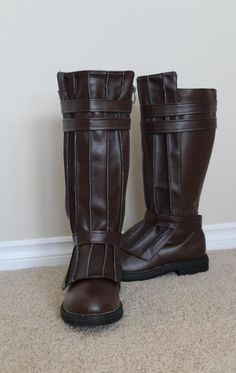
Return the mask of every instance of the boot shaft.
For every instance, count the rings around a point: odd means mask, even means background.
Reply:
[[[84,230],[120,230],[123,222],[124,204],[123,195],[126,187],[128,172],[129,134],[131,103],[133,72],[81,71],[79,72],[58,74],[59,92],[63,107],[64,127],[64,153],[66,188],[66,203],[67,213],[70,219],[72,232]],[[80,124],[77,131],[65,130],[65,126],[73,126],[73,118]],[[68,107],[71,101],[74,107],[72,112]],[[91,130],[92,125],[96,128]]]
[[[66,195],[66,210],[69,218],[75,247],[65,283],[65,287],[75,280],[94,277],[104,277],[117,281],[118,270],[117,248],[123,223],[126,187],[127,183],[129,163],[129,136],[132,88],[134,73],[130,71],[115,72],[101,71],[81,71],[70,73],[58,73],[59,97],[60,95],[63,118],[64,140],[64,156]]]
[[[200,196],[214,141],[216,122],[216,89],[177,89],[177,76],[175,72],[166,73],[140,77],[138,79],[138,91],[140,103],[142,136],[143,152],[143,169],[145,198],[147,210],[153,211],[157,214],[173,216],[192,216],[197,215]]]

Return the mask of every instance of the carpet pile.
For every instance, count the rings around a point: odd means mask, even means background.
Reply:
[[[122,283],[121,296],[125,311],[123,319],[119,323],[93,329],[69,327],[60,319],[59,307],[63,299],[63,292],[60,288],[66,269],[65,267],[49,267],[0,272],[0,371],[5,373],[12,372],[32,373],[36,372],[53,373],[65,372],[72,373],[103,373],[122,372],[193,373],[207,372],[222,373],[236,373],[236,250],[210,251],[210,268],[208,272],[190,276],[179,276],[172,274],[143,282]]]

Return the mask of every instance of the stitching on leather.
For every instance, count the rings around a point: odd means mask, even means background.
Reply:
[[[159,233],[155,238],[154,236],[154,238],[151,245],[149,247],[151,248],[163,238],[163,236],[165,236],[169,230],[170,231],[172,232],[173,228],[168,227],[160,225],[155,226],[158,227],[160,227],[164,230],[160,232]]]
[[[110,213],[109,196],[109,160],[110,142],[110,136],[109,131],[106,131],[106,140],[107,144],[106,149],[106,175],[107,183],[106,181],[107,191],[107,231],[109,231],[110,219]]]
[[[75,132],[74,135],[74,189],[75,211],[75,221],[76,231],[78,228],[78,196],[77,189],[78,191],[77,184],[78,180],[77,169],[77,163],[78,165],[77,158],[77,132]]]
[[[125,72],[122,72],[121,85],[119,95],[119,101],[121,99],[121,95],[123,90],[124,78],[125,78],[124,73]]]
[[[172,206],[171,189],[171,181],[170,170],[170,166],[169,161],[170,163],[169,156],[169,138],[167,133],[166,137],[166,141],[167,155],[166,160],[167,158],[167,166],[168,182],[169,186],[168,184],[169,197],[170,211],[172,214]],[[162,79],[163,97],[163,103],[166,104],[167,102],[166,82],[166,78],[165,74],[162,74]],[[164,121],[168,119],[168,117],[166,117],[165,116]]]
[[[162,80],[163,96],[163,100],[165,104],[167,99],[166,84],[166,78],[165,74],[162,74]]]
[[[153,194],[154,208],[156,213],[158,213],[158,209],[156,197],[157,197],[156,188],[156,177],[157,179],[156,170],[157,165],[156,162],[156,135],[153,135]]]
[[[80,246],[78,246],[75,248],[76,252],[76,264],[74,274],[74,278],[71,280],[74,280],[78,277],[79,263],[80,250]]]
[[[119,129],[118,132],[119,143],[120,151],[120,155],[121,173],[121,186],[120,203],[120,211],[119,222],[119,226],[118,230],[120,231],[122,226],[122,220],[123,210],[123,206],[124,184],[124,170],[123,153],[123,147],[121,135],[121,131]]]
[[[89,130],[88,134],[89,150],[89,226],[91,231],[92,229],[92,213],[91,209],[92,195],[92,184],[91,180],[92,168],[92,156],[91,158],[92,148],[91,133]]]
[[[91,137],[91,133],[89,130],[88,134],[89,150],[89,223],[90,231],[92,228],[92,213],[91,208],[92,190],[91,176],[92,168],[92,161],[91,157],[92,147]],[[88,90],[89,98],[91,98],[90,85],[90,73],[88,73],[88,80],[87,78],[88,84]],[[91,244],[90,248],[90,252],[87,269],[87,275],[88,277],[89,266],[91,251],[93,244]]]
[[[76,247],[73,247],[73,249],[70,260],[69,265],[67,270],[66,275],[64,279],[63,289],[65,285],[65,287],[66,287],[68,283],[72,280],[73,280],[73,273],[70,279],[69,276],[69,271],[72,265],[72,263],[74,259],[74,252],[76,249]]]
[[[69,133],[64,135],[66,135],[66,151],[65,149],[66,155],[65,154],[66,162],[66,195],[68,210],[69,217],[71,218],[71,211],[70,202],[69,185],[69,152],[69,138],[70,134]]]
[[[104,278],[105,265],[106,267],[107,254],[108,246],[106,242],[105,244],[105,248],[104,259],[102,269],[102,275]]]
[[[115,281],[117,281],[117,277],[116,264],[116,246],[114,245],[112,245],[113,251],[113,268]]]
[[[77,74],[73,73],[72,78],[74,93],[75,98],[76,97],[77,87],[76,75]]]
[[[63,95],[65,98],[66,99],[70,98],[68,96],[68,95],[67,91],[65,87],[65,78],[64,80],[65,77],[63,73],[62,81],[63,91]]]
[[[92,245],[90,247],[88,259],[87,268],[87,277],[89,277],[89,272],[90,260],[93,248],[93,243],[89,244]]]
[[[150,84],[149,77],[148,75],[146,81],[147,79],[147,87],[148,99],[151,106],[152,104],[150,96]]]
[[[108,82],[109,75],[107,74],[110,74],[106,72],[105,74],[105,78],[104,91],[105,91],[104,94],[104,100],[108,99],[107,98]],[[107,118],[107,112],[105,112],[104,115],[105,118]]]
[[[183,215],[183,201],[182,184],[182,158],[181,160],[182,154],[181,137],[180,133],[176,134],[178,135],[179,149],[179,180],[180,196],[180,207],[181,215]]]
[[[154,253],[150,260],[154,260],[153,259],[165,246],[165,244],[172,235],[174,231],[174,229],[172,228],[168,228],[162,232],[161,233],[158,237],[157,236],[151,247],[155,246],[155,242],[157,241],[157,243],[161,241],[160,240],[164,238],[165,239],[161,244],[161,245],[157,251],[158,252]]]
[[[139,259],[141,259],[147,262],[148,262],[148,260],[142,257],[136,253],[134,252],[130,252],[129,249],[123,248],[122,246],[121,250],[129,254],[129,255]]]
[[[107,94],[108,92],[109,84],[108,86],[109,78],[109,72],[106,72],[106,76],[105,91],[105,99],[108,99],[109,95]]]
[[[173,212],[172,195],[171,192],[171,180],[170,169],[169,150],[169,134],[166,135],[167,152],[167,165],[168,179],[169,187],[168,185],[169,193],[170,209],[170,213],[172,216]]]
[[[144,240],[142,239],[145,239],[156,227],[157,226],[150,225],[151,229],[148,230],[139,240],[135,242],[135,246],[136,246]],[[132,247],[128,249],[131,250],[135,248],[131,246]],[[144,225],[149,225],[147,224],[146,224]]]
[[[146,158],[147,160],[146,151],[145,138],[143,132],[141,128],[141,137],[142,145],[141,143],[142,149],[142,172],[143,176],[144,192],[145,202],[147,209],[149,206],[147,194],[147,181],[146,168],[148,168],[143,165],[147,164],[147,163]]]
[[[89,98],[91,99],[90,84],[89,85],[90,81],[90,71],[87,76],[88,91]]]
[[[124,235],[122,238],[122,246],[128,244],[129,240],[133,238],[132,234],[135,233],[136,229],[140,229],[138,228],[145,225],[144,220],[143,220],[139,222],[125,232],[126,235],[127,233],[127,238],[125,239],[123,239]]]

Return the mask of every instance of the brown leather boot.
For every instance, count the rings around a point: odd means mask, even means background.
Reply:
[[[115,72],[101,71],[81,71],[68,73],[58,73],[59,92],[63,117],[64,141],[64,158],[66,189],[66,211],[69,218],[73,235],[74,247],[68,271],[62,288],[68,288],[61,309],[61,315],[65,322],[75,325],[98,325],[110,323],[117,321],[122,317],[123,309],[119,297],[120,278],[119,247],[124,214],[125,198],[129,164],[129,141],[130,115],[132,104],[132,88],[134,73],[130,71]]]
[[[142,280],[155,277],[173,271],[179,274],[191,274],[208,270],[208,257],[206,253],[205,238],[202,229],[201,217],[198,213],[199,200],[213,146],[216,126],[216,89],[177,89],[177,76],[174,72],[138,77],[138,90],[141,108],[141,120],[143,152],[143,168],[145,199],[147,210],[144,219],[126,232],[122,237],[121,248],[122,281]]]

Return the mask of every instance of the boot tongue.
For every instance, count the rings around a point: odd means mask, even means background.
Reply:
[[[176,72],[166,72],[164,73],[158,74],[140,77],[138,79],[138,89],[140,104],[143,105],[156,105],[166,103],[176,102],[177,97],[176,93],[177,89],[177,76]]]
[[[59,72],[57,76],[59,88],[59,95],[61,100],[72,99],[98,99],[121,100],[131,100],[132,92],[132,85],[134,74],[132,71],[120,71],[116,72],[110,71],[80,71],[68,73]]]

